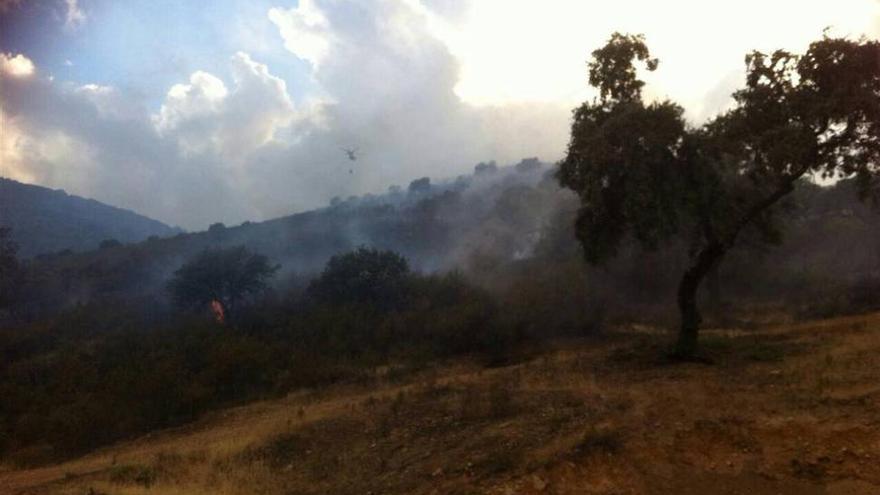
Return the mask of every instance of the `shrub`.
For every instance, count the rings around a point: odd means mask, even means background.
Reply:
[[[334,256],[328,262],[321,275],[310,284],[307,290],[308,295],[316,302],[333,305],[356,304],[370,306],[383,311],[401,308],[405,303],[408,290],[409,268],[407,260],[398,254],[391,251],[383,251],[362,247],[353,251]]]

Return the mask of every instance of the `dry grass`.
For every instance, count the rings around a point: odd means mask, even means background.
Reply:
[[[164,431],[57,466],[24,471],[0,470],[2,493],[142,495],[169,494],[466,494],[470,493],[733,494],[880,494],[880,314],[812,322],[762,327],[746,331],[719,330],[706,332],[706,350],[717,359],[714,365],[671,365],[662,361],[663,335],[644,327],[624,331],[602,343],[567,345],[515,366],[483,370],[464,364],[370,389],[347,388],[292,395],[283,400],[255,404],[218,413],[186,428]]]

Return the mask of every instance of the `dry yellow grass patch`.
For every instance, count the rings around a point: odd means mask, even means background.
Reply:
[[[216,413],[189,427],[162,432],[56,466],[24,471],[0,471],[0,486],[10,493],[139,495],[168,494],[465,494],[469,493],[724,494],[880,494],[880,313],[814,322],[768,326],[753,331],[709,330],[703,342],[716,359],[715,365],[671,365],[661,360],[665,336],[649,329],[621,333],[599,343],[576,342],[510,367],[482,370],[465,365],[439,370],[405,385],[389,383],[371,388],[350,387],[300,394]]]

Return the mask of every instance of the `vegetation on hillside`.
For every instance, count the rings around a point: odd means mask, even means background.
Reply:
[[[656,66],[640,37],[617,36],[597,53],[590,76],[601,97],[577,110],[569,155],[556,169],[529,158],[510,168],[481,162],[472,176],[437,182],[424,177],[386,194],[332,201],[330,207],[269,221],[230,227],[216,223],[204,232],[127,244],[107,240],[95,251],[57,253],[21,260],[6,228],[0,233],[0,457],[21,465],[49,462],[156,429],[193,421],[208,411],[301,390],[399,377],[452,358],[490,368],[523,362],[560,339],[606,339],[614,328],[636,324],[674,327],[676,286],[682,315],[679,351],[692,353],[701,316],[694,313],[698,298],[707,300],[706,325],[753,329],[755,316],[782,310],[793,318],[809,318],[880,309],[880,224],[877,213],[851,193],[867,190],[875,166],[840,149],[861,150],[863,133],[875,130],[863,101],[833,100],[828,108],[814,109],[815,92],[834,91],[842,83],[865,98],[859,77],[828,84],[808,61],[819,56],[861,65],[865,43],[825,39],[815,44],[803,59],[780,52],[769,60],[753,53],[749,74],[763,74],[738,95],[742,105],[703,130],[688,129],[674,103],[643,103],[632,59]],[[816,138],[812,128],[790,129],[789,124],[827,118],[831,132],[807,147],[820,154],[792,170],[785,141],[772,139],[774,131]],[[836,171],[834,153],[845,153],[840,170],[856,176],[822,188],[801,177],[808,171]],[[761,135],[736,135],[762,109],[777,109]],[[751,148],[766,168],[752,169],[741,147]],[[773,211],[749,207],[755,197],[773,198]],[[788,242],[775,247],[763,241],[777,237],[777,227],[786,230]],[[750,99],[779,89],[778,99],[758,104]],[[258,445],[249,455],[262,459],[275,447]],[[488,393],[489,409],[505,409],[505,401]],[[793,69],[810,76],[792,83]],[[876,153],[873,141],[866,143],[866,157]],[[851,125],[839,111],[855,112]],[[803,102],[789,108],[789,97]],[[777,351],[755,350],[760,357]]]
[[[92,200],[81,198],[67,193],[0,177],[0,226],[11,228],[13,238],[20,248],[20,256],[31,257],[65,250],[80,251],[92,250],[107,242],[139,242],[152,236],[165,237],[177,234],[181,230],[127,210],[114,207]]]

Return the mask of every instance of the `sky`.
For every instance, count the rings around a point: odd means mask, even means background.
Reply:
[[[194,231],[219,221],[231,226],[246,220],[262,220],[326,205],[331,197],[378,193],[424,176],[440,179],[470,173],[477,162],[493,160],[505,165],[533,155],[549,163],[561,159],[567,143],[572,108],[596,95],[587,85],[586,61],[615,31],[644,34],[661,67],[645,76],[647,98],[678,101],[691,125],[699,125],[731,105],[730,93],[743,84],[743,56],[752,49],[802,51],[828,27],[832,35],[880,37],[880,0],[795,1],[619,0],[608,2],[577,0],[214,0],[210,2],[169,0],[0,0],[0,176],[59,189],[135,211]],[[342,148],[357,148],[357,161],[349,161]]]

